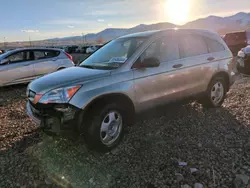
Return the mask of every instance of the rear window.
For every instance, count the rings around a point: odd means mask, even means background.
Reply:
[[[61,53],[59,51],[53,50],[36,50],[35,52],[34,50],[34,55],[36,60],[48,58],[52,58],[57,56]]]
[[[203,54],[207,54],[208,52],[207,45],[204,39],[204,38],[199,35],[195,35],[191,34],[193,35],[184,35],[180,36],[179,44],[180,52],[181,57],[184,58],[201,55]]]
[[[217,41],[209,38],[204,38],[207,44],[207,46],[209,53],[216,52],[224,51],[225,49],[223,45]]]

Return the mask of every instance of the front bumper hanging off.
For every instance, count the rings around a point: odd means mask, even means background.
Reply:
[[[79,110],[77,108],[67,105],[52,105],[48,108],[34,107],[29,101],[26,106],[26,108],[28,116],[46,132],[50,132],[52,133],[59,134],[63,131],[69,131],[71,132],[76,130],[77,115]]]

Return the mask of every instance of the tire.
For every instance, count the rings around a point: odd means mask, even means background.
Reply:
[[[102,105],[102,107],[98,106],[91,111],[87,116],[88,119],[90,117],[89,121],[85,122],[86,124],[84,125],[83,132],[84,139],[86,143],[88,148],[98,151],[103,152],[107,152],[111,150],[118,145],[121,140],[122,140],[124,133],[124,129],[126,124],[125,115],[125,110],[122,109],[119,105],[115,103],[111,103],[111,104]],[[111,139],[110,141],[108,140]]]
[[[217,76],[212,79],[208,87],[205,95],[200,101],[201,104],[205,107],[210,108],[214,108],[219,107],[223,104],[227,91],[228,85],[224,78],[223,77]]]

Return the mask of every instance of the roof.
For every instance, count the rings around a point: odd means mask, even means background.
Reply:
[[[17,52],[25,50],[52,50],[56,51],[54,50],[58,51],[62,51],[62,49],[52,48],[38,47],[31,47],[29,48],[19,48],[12,50],[8,51],[5,53],[1,54],[1,59],[3,57],[4,58],[9,55],[14,53]]]
[[[211,33],[216,34],[215,32],[203,29],[185,29],[173,28],[173,29],[157,30],[148,31],[135,33],[127,35],[126,35],[119,38],[135,37],[150,37],[158,33],[169,32],[175,32],[173,31],[177,32],[179,31],[180,32],[194,32],[203,34],[207,34]]]
[[[28,50],[63,50],[59,48],[53,48],[39,47],[30,47],[28,48],[18,48],[14,50],[12,50],[12,52],[15,51]]]
[[[120,37],[120,38],[135,37],[150,37],[155,34],[161,32],[160,30],[152,30],[154,31],[149,31],[141,32],[130,34]]]

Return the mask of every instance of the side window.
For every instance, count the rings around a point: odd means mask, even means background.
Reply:
[[[209,53],[216,52],[224,51],[225,49],[223,45],[217,41],[206,37],[207,38],[204,38],[207,44],[208,49]]]
[[[34,55],[36,60],[42,59],[55,57],[59,55],[60,53],[59,51],[49,50],[36,50],[35,52],[34,50]]]
[[[8,57],[9,62],[10,60],[10,63],[14,63],[21,62],[26,60],[25,52],[19,52],[14,54],[13,54],[9,56]]]
[[[36,60],[44,58],[45,56],[43,51],[34,51],[34,55]]]
[[[207,46],[205,41],[202,36],[196,35],[184,35],[180,37],[179,42],[180,54],[182,58],[184,58],[201,55],[203,54],[207,54],[208,52]]]
[[[154,42],[146,49],[142,55],[142,59],[153,57],[157,58],[160,62],[166,62],[175,60],[179,59],[179,51],[178,44],[174,38],[170,38],[165,37],[158,39]]]

